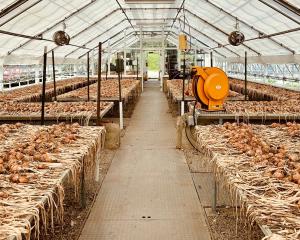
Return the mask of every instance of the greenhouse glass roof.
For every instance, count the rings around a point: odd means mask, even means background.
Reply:
[[[93,0],[89,1],[75,0],[0,0],[0,29],[2,34],[0,40],[1,58],[17,56],[41,56],[46,45],[48,50],[55,50],[56,56],[75,59],[85,56],[87,52],[97,48],[98,43],[102,41],[104,49],[113,48],[125,39],[127,45],[131,45],[139,41],[140,33],[152,32],[158,34],[164,34],[169,42],[176,43],[176,35],[182,31],[189,36],[194,47],[208,51],[213,51],[220,57],[230,59],[237,59],[244,55],[245,51],[258,62],[262,59],[267,59],[271,61],[300,62],[300,0],[189,0],[183,0],[165,1],[165,3],[152,3],[156,1],[136,1],[132,3],[122,0]],[[64,28],[70,36],[72,46],[65,46],[59,47],[50,41],[38,40],[19,37],[7,34],[20,34],[48,40],[52,40],[53,33]],[[228,34],[236,29],[237,24],[240,31],[244,33],[246,40],[243,45],[236,47],[228,45]],[[285,34],[275,35],[286,30]],[[273,33],[273,37],[265,37]],[[86,48],[78,48],[82,45]]]

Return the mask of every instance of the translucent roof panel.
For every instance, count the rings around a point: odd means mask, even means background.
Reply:
[[[297,10],[300,5],[300,0],[289,0],[280,5],[278,1],[254,0],[176,0],[172,3],[142,3],[128,4],[123,0],[114,1],[100,0],[45,0],[41,1],[33,0],[25,1],[10,11],[6,11],[17,0],[0,0],[1,17],[0,22],[0,30],[31,36],[37,36],[51,40],[53,35],[56,31],[64,29],[70,35],[73,46],[58,47],[51,41],[40,41],[2,34],[0,40],[0,58],[9,55],[26,55],[41,56],[46,45],[49,51],[54,50],[58,57],[79,58],[97,46],[99,42],[103,42],[103,48],[124,46],[123,40],[126,32],[129,41],[138,41],[140,29],[147,37],[146,41],[151,41],[151,37],[161,35],[163,31],[174,44],[178,44],[177,34],[181,32],[192,36],[193,47],[202,48],[206,51],[216,50],[221,56],[232,57],[243,56],[246,50],[250,57],[281,55],[292,56],[300,54],[300,30],[269,38],[249,40],[264,35],[277,33],[299,27],[300,21],[300,16],[284,4],[290,3]],[[244,44],[237,47],[228,45],[228,34],[237,28],[244,33],[246,40]],[[88,49],[77,48],[83,46]]]

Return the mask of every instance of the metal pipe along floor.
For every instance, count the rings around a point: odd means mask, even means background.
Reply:
[[[145,83],[145,90],[140,99],[122,141],[122,145],[115,156],[81,235],[80,240],[190,240],[209,240],[210,236],[204,215],[204,211],[199,201],[183,152],[175,149],[176,133],[174,120],[168,112],[168,106],[166,98],[159,88],[159,83]]]

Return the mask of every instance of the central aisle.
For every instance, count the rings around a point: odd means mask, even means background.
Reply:
[[[183,153],[175,148],[176,132],[174,120],[168,112],[168,106],[166,98],[159,88],[159,83],[145,83],[145,90],[138,103],[122,142],[122,146],[117,152],[82,233],[80,240],[204,240],[210,239],[208,228],[205,221],[204,212],[201,206]]]

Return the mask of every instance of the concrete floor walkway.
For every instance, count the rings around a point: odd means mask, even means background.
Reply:
[[[168,106],[166,98],[159,88],[158,83],[146,83],[145,91],[142,95],[133,115],[130,124],[122,141],[122,147],[118,150],[106,177],[81,236],[80,240],[206,240],[211,238],[204,217],[204,212],[201,206],[183,153],[175,149],[176,132],[174,120],[168,112]]]

